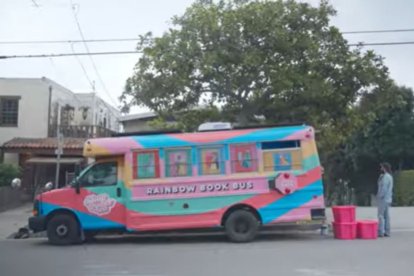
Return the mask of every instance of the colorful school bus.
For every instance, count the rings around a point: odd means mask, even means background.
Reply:
[[[84,156],[95,159],[71,184],[64,188],[44,192],[35,200],[34,216],[29,219],[29,226],[34,232],[46,230],[50,242],[56,244],[66,244],[78,242],[98,231],[114,231],[137,232],[188,229],[223,228],[231,242],[247,242],[253,240],[261,226],[283,223],[313,222],[322,223],[325,216],[321,170],[313,128],[305,125],[294,126],[272,127],[189,133],[171,133],[91,139],[84,144]]]

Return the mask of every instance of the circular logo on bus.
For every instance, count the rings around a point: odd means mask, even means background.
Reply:
[[[298,187],[298,183],[297,178],[294,174],[286,172],[287,173],[282,173],[278,175],[278,176],[275,180],[275,188],[283,194],[288,194],[292,193],[296,191]]]
[[[110,198],[108,194],[90,194],[84,198],[83,204],[87,209],[90,213],[100,216],[109,214],[114,206],[116,205],[116,200],[112,198]]]

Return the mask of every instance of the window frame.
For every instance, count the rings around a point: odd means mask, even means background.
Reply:
[[[198,170],[198,175],[201,176],[210,176],[225,175],[226,173],[226,168],[225,161],[226,163],[225,152],[225,146],[223,145],[209,145],[207,146],[203,146],[197,147],[197,154],[198,158],[197,162]],[[202,151],[206,150],[210,150],[208,149],[213,150],[211,149],[218,150],[219,152],[219,162],[218,160],[219,168],[219,173],[204,173],[204,163],[202,157]]]
[[[18,127],[19,123],[19,102],[21,98],[20,96],[0,96],[0,127]],[[17,106],[16,107],[15,115],[14,112],[7,111],[3,111],[3,101],[15,101]],[[3,116],[4,116],[3,112],[6,112],[11,113],[16,116],[16,123],[4,123],[3,120]]]
[[[158,149],[144,149],[142,150],[134,150],[132,151],[133,165],[132,176],[133,180],[141,180],[156,179],[160,178],[160,150]],[[139,165],[138,162],[138,158],[139,154],[147,154],[150,153],[154,154],[154,162],[155,176],[153,177],[140,177],[138,174],[138,169]]]
[[[288,148],[270,149],[262,150],[263,166],[263,171],[266,172],[284,172],[288,171],[301,170],[303,167],[303,163],[302,150],[301,146],[293,148]],[[267,154],[271,154],[271,159],[274,160],[274,154],[278,154],[276,153],[290,153],[291,155],[291,162],[290,167],[292,168],[284,170],[278,169],[277,170],[277,165],[272,161],[273,167],[272,165],[272,169],[266,169],[270,166],[266,166],[266,159],[265,155]],[[292,153],[297,152],[299,158],[300,163],[293,163],[293,158]],[[295,168],[295,167],[299,167],[300,168]],[[281,167],[283,166],[278,166]]]
[[[109,160],[107,161],[103,161],[94,163],[89,166],[76,181],[79,181],[80,187],[90,188],[97,187],[110,187],[117,186],[119,177],[119,173],[118,162],[114,160]],[[115,170],[116,179],[115,183],[110,185],[85,185],[83,181],[81,180],[85,177],[96,167],[104,164],[108,164],[111,163],[115,164],[115,167],[116,171]]]
[[[190,147],[179,147],[175,148],[165,148],[164,151],[164,163],[165,177],[171,178],[182,177],[192,177],[193,175],[193,157],[192,159],[193,153],[193,149]],[[171,165],[169,162],[169,154],[172,153],[176,152],[180,152],[181,151],[185,151],[187,156],[187,163],[184,163],[188,166],[187,169],[187,174],[183,176],[184,175],[175,175],[177,176],[171,175],[170,167]]]
[[[258,172],[259,170],[259,159],[258,152],[257,143],[239,143],[235,144],[230,144],[229,147],[229,151],[230,161],[231,171],[230,169],[231,174],[252,173]],[[250,169],[246,169],[238,171],[237,170],[236,162],[238,162],[237,155],[238,154],[237,149],[238,147],[249,148],[251,151],[251,156],[249,160],[253,163],[251,167],[253,167]]]

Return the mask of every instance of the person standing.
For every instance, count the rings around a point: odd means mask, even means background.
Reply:
[[[377,203],[378,207],[378,216],[379,222],[378,237],[390,237],[390,220],[389,209],[392,202],[393,190],[393,180],[391,168],[390,164],[385,162],[380,165],[381,170],[381,174],[378,181]]]

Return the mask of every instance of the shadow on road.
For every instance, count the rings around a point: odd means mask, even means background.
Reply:
[[[184,233],[152,234],[134,234],[112,235],[100,235],[84,243],[83,245],[133,244],[157,245],[174,244],[188,244],[221,243],[230,243],[224,233],[219,232],[217,233],[204,233],[190,234]],[[318,240],[331,239],[331,236],[322,236],[315,233],[303,232],[292,233],[274,232],[264,232],[259,234],[253,243],[287,241],[291,240],[305,242]],[[33,244],[37,246],[50,246],[45,238]]]

